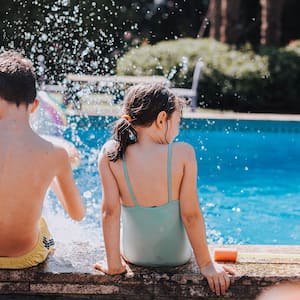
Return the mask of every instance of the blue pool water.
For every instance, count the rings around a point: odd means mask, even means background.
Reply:
[[[184,119],[177,140],[188,142],[195,147],[198,164],[198,193],[207,228],[207,238],[210,243],[237,244],[300,244],[300,122],[254,121],[219,120]],[[82,162],[80,168],[75,171],[75,178],[88,208],[85,225],[98,228],[100,237],[100,212],[101,192],[100,183],[97,167],[97,157],[99,149],[110,136],[108,125],[114,119],[105,117],[90,117],[82,118],[72,117],[70,121],[71,125],[65,132],[64,136],[78,147],[82,155]],[[60,211],[61,207],[53,202],[54,210]]]

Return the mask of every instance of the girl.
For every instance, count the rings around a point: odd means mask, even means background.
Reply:
[[[197,195],[197,165],[193,147],[185,143],[171,143],[178,134],[183,101],[175,96],[169,89],[158,83],[148,85],[137,85],[130,88],[124,100],[124,115],[115,123],[113,139],[104,145],[99,156],[99,168],[102,184],[102,224],[107,260],[107,266],[96,263],[95,268],[111,275],[122,273],[126,271],[126,261],[140,266],[175,266],[187,263],[191,255],[190,244],[192,248],[201,273],[207,278],[210,287],[217,295],[224,294],[230,284],[230,279],[226,271],[233,274],[233,270],[215,263],[211,260],[206,240],[205,227]],[[120,248],[120,220],[122,210],[122,254]]]

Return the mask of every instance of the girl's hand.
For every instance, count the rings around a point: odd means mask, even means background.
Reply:
[[[232,268],[212,262],[211,262],[206,265],[200,268],[200,270],[203,276],[205,276],[207,280],[211,290],[216,293],[217,296],[224,295],[227,289],[229,288],[230,284],[230,279],[228,275],[228,273],[233,275],[235,272]]]
[[[119,267],[109,268],[108,268],[106,264],[95,263],[94,266],[95,269],[100,271],[106,274],[111,275],[115,275],[122,274],[126,272],[127,272],[127,266],[123,261],[122,263]]]

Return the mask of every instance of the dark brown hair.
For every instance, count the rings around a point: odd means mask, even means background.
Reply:
[[[161,111],[165,111],[169,119],[171,115],[177,107],[183,105],[183,100],[178,98],[167,88],[161,84],[153,83],[155,84],[139,84],[129,88],[125,97],[123,107],[123,113],[131,118],[126,119],[122,117],[116,122],[113,131],[113,139],[118,142],[115,151],[108,153],[109,159],[112,161],[116,161],[123,158],[128,145],[133,144],[137,141],[137,133],[134,127],[135,125],[147,127],[151,125]]]
[[[33,102],[36,96],[35,76],[33,66],[29,59],[24,58],[21,54],[15,51],[9,50],[11,51],[6,51],[0,54],[0,97],[9,102],[15,103],[17,107],[21,104],[25,104],[27,106]]]

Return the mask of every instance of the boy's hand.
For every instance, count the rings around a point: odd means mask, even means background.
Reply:
[[[224,295],[229,287],[230,285],[230,279],[228,275],[228,273],[232,275],[236,273],[235,272],[232,268],[225,266],[212,262],[211,262],[206,265],[200,268],[201,273],[205,276],[207,280],[211,290],[216,293],[217,296]]]
[[[111,275],[115,275],[122,274],[126,272],[127,272],[127,266],[123,261],[122,264],[118,267],[109,269],[106,264],[95,263],[94,266],[95,269],[100,271],[106,274]]]

